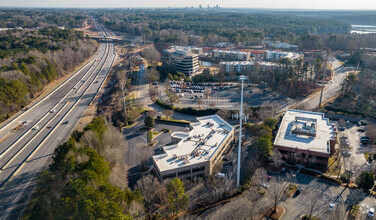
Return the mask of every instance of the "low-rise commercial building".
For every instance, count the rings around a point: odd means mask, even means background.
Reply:
[[[164,153],[152,157],[157,176],[161,180],[175,177],[191,179],[195,177],[206,177],[211,175],[215,166],[222,160],[222,155],[229,147],[234,138],[234,128],[229,124],[217,115],[196,118],[199,122],[191,123],[189,132],[175,132],[171,134],[173,141],[177,144],[163,147]]]
[[[243,61],[241,62],[237,61],[234,61],[230,62],[221,62],[219,63],[220,67],[220,71],[228,73],[233,72],[237,73],[241,72],[254,70],[256,65],[258,64],[261,72],[271,71],[275,70],[280,67],[280,65],[276,63],[260,61],[259,62],[251,61]]]
[[[328,160],[330,156],[334,151],[337,133],[334,125],[330,123],[328,119],[324,117],[324,113],[294,110],[287,110],[284,115],[274,142],[274,147],[280,151],[284,159],[293,162],[299,163],[308,166],[314,166],[324,168],[326,168],[328,164]]]
[[[304,55],[302,54],[297,53],[293,52],[275,51],[266,51],[265,54],[265,59],[270,60],[278,60],[282,58],[287,58],[291,60],[297,60],[303,58]]]

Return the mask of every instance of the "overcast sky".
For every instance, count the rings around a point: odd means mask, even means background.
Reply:
[[[197,7],[201,4],[203,7],[218,5],[221,7],[232,8],[265,8],[288,9],[359,9],[376,10],[376,0],[0,0],[0,7],[58,7],[81,8],[106,8],[110,7],[112,8],[135,7],[187,7],[192,6]]]

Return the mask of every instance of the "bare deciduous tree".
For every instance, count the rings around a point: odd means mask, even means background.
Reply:
[[[277,205],[285,198],[285,191],[286,187],[285,184],[279,183],[276,182],[274,178],[273,180],[270,181],[269,186],[268,193],[271,198],[273,202],[273,212],[276,212]]]
[[[140,191],[144,198],[145,204],[146,209],[150,212],[154,212],[159,208],[167,205],[167,189],[165,184],[161,183],[158,179],[151,175],[147,175],[138,180],[135,188],[140,190]]]
[[[164,111],[163,110],[163,114],[168,118],[170,118],[174,113],[174,111],[169,109],[168,109]]]
[[[265,169],[266,168],[261,167],[259,168],[257,168],[254,172],[252,176],[251,180],[253,184],[257,185],[265,181],[267,177],[267,173]]]
[[[152,147],[145,145],[143,145],[138,147],[138,159],[140,160],[141,166],[144,166],[146,161],[150,159],[151,156],[153,156],[154,152],[152,148]]]
[[[273,161],[273,165],[277,168],[281,166],[283,162],[282,157],[282,155],[278,149],[274,148],[272,152],[271,158]]]

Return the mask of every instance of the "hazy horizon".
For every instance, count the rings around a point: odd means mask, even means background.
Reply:
[[[10,1],[0,0],[0,7],[14,8],[130,8],[166,8],[171,7],[176,8],[191,7],[198,8],[199,5],[206,9],[209,4],[211,8],[216,5],[222,8],[247,9],[299,10],[368,10],[366,11],[376,10],[376,1],[363,0],[353,1],[346,1],[334,0],[330,1],[324,0],[316,0],[315,2],[311,2],[298,0],[286,0],[282,1],[278,0],[268,0],[261,2],[253,2],[242,0],[236,1],[236,2],[228,0],[210,0],[204,1],[200,0],[182,1],[177,0],[172,2],[168,0],[145,0],[141,2],[134,0],[125,1],[123,0],[109,0],[105,1],[99,0],[80,0],[82,1],[70,0],[63,1],[57,0],[18,0]]]

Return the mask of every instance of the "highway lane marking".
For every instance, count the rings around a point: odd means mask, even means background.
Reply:
[[[107,53],[106,54],[106,58],[103,59],[103,64],[97,74],[85,90],[76,101],[64,115],[58,122],[49,132],[43,139],[29,154],[26,158],[22,160],[22,161],[14,171],[5,179],[0,187],[1,190],[6,184],[10,180],[16,175],[29,160],[44,142],[48,137],[55,129],[66,117],[73,109],[79,102],[81,99],[83,97],[93,84],[96,79],[103,69],[106,63],[109,53],[109,48],[107,44],[106,45],[106,49]],[[24,147],[29,143],[31,142],[28,142]],[[98,65],[96,68],[97,69]]]
[[[80,97],[74,105],[65,115],[60,121],[62,121],[62,119],[66,117],[73,108],[79,101],[82,97],[89,89],[93,83],[95,79],[94,79],[91,84],[87,87],[85,91]],[[0,219],[1,219],[5,216],[6,217],[9,212],[10,209],[14,207],[14,205],[18,200],[18,195],[17,198],[14,200],[13,200],[12,204],[3,214]],[[109,53],[107,53],[106,58],[101,69],[98,73],[98,75],[94,78],[97,78],[100,74],[102,70],[106,63]],[[22,167],[25,163],[23,163],[28,161],[26,160],[29,158],[26,158],[22,164],[17,168],[16,172],[13,173],[12,176],[16,174]],[[24,187],[19,195],[21,195],[28,184],[31,182],[32,178],[30,178],[30,179],[25,187]],[[31,156],[40,145],[38,145],[28,157]],[[50,130],[49,134],[45,137],[43,141],[44,141],[53,130]],[[1,188],[4,186],[6,182],[5,182]],[[41,167],[37,170],[39,171]],[[54,128],[57,126],[56,124]],[[36,174],[33,175],[33,176],[34,177]],[[113,63],[112,61],[111,66]],[[94,98],[96,95],[95,93]],[[33,167],[35,167],[34,165]]]

